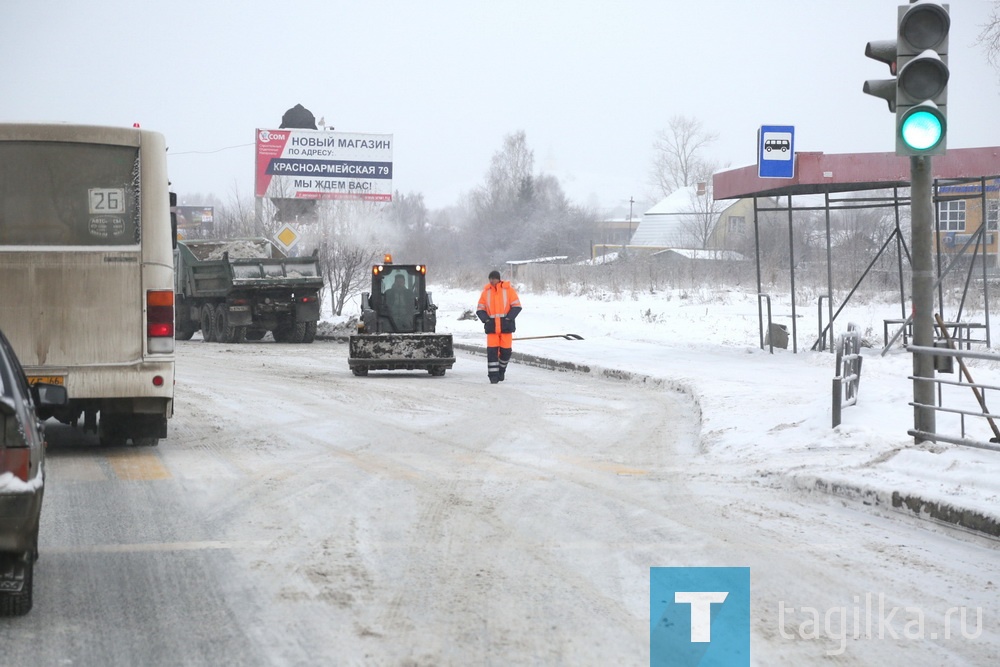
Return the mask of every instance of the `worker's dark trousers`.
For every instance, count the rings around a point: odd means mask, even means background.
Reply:
[[[506,368],[511,357],[512,349],[499,347],[487,347],[488,372],[488,376],[491,382],[504,380],[505,372]]]

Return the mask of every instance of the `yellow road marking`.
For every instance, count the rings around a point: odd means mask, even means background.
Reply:
[[[49,547],[44,549],[45,553],[65,554],[70,553],[138,553],[184,551],[219,550],[254,549],[262,549],[274,546],[274,541],[204,541],[161,543],[109,544],[90,545],[71,547]]]
[[[101,481],[107,479],[107,472],[95,458],[88,456],[48,456],[46,460],[47,477],[50,470],[53,478],[61,481]]]
[[[579,467],[605,472],[611,472],[623,476],[641,476],[649,474],[649,470],[634,468],[611,462],[603,462],[559,457],[563,461]]]
[[[162,479],[168,479],[173,477],[162,463],[157,455],[147,450],[125,450],[108,454],[109,464],[118,478],[124,480],[135,480],[144,481]]]

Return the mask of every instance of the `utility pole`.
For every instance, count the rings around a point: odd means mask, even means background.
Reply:
[[[628,221],[629,223],[629,233],[628,242],[630,245],[632,234],[632,216],[634,200],[634,196],[630,196],[630,200],[629,201],[630,205]]]

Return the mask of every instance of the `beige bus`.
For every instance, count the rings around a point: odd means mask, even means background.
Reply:
[[[0,123],[0,327],[11,341],[31,381],[65,385],[70,402],[39,416],[79,426],[97,433],[103,445],[122,445],[129,439],[136,445],[154,445],[167,435],[167,423],[173,412],[174,380],[173,248],[176,240],[166,168],[166,147],[163,135],[141,129],[60,124]]]

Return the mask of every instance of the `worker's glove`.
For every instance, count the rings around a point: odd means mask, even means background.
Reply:
[[[496,332],[495,319],[491,319],[484,323],[484,330],[486,334],[493,334]]]
[[[501,333],[514,333],[516,329],[515,324],[513,319],[506,317],[501,320]]]
[[[476,314],[483,323],[485,323],[490,319],[485,311],[481,310],[480,310],[476,312]]]

